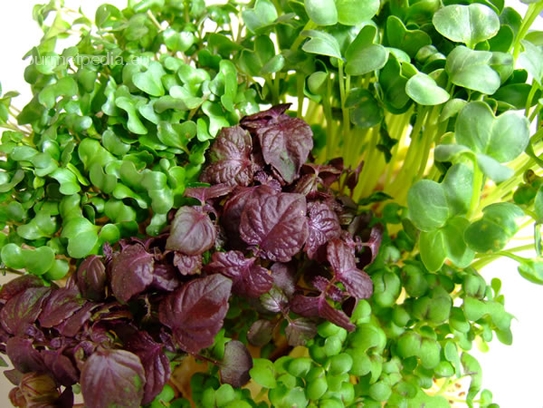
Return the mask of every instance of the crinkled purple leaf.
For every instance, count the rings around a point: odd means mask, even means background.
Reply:
[[[59,384],[68,387],[79,382],[79,372],[70,358],[63,354],[61,350],[43,350],[39,353],[43,356],[43,360],[48,370]]]
[[[42,356],[39,351],[34,348],[32,339],[17,337],[12,337],[6,341],[6,351],[9,358],[15,369],[22,373],[44,371],[46,367]]]
[[[362,299],[369,298],[373,292],[373,284],[371,279],[367,273],[358,269],[356,265],[356,259],[353,251],[355,250],[339,239],[330,241],[327,248],[327,258],[337,279],[343,283],[347,292],[352,296],[358,299]]]
[[[60,334],[67,337],[75,337],[80,331],[83,326],[88,323],[91,317],[93,309],[97,308],[99,304],[88,302],[81,308],[55,328],[59,330]]]
[[[330,283],[330,281],[322,276],[318,275],[313,278],[312,282],[313,286],[329,298],[334,301],[339,302],[343,300],[345,296],[344,292],[339,288],[335,285]]]
[[[304,317],[321,317],[347,330],[352,331],[355,329],[355,325],[351,323],[349,317],[343,312],[332,307],[323,295],[313,297],[297,294],[291,300],[290,304],[292,312]]]
[[[240,234],[243,240],[248,244],[258,248],[260,256],[274,261],[287,262],[301,250],[307,239],[308,234],[306,201],[304,196],[292,193],[279,193],[275,194],[261,194],[248,200],[241,215],[240,228]]]
[[[0,289],[0,303],[5,303],[13,297],[18,294],[26,290],[31,288],[35,288],[44,287],[44,283],[42,279],[36,275],[30,274],[25,274],[9,281],[2,285]]]
[[[292,263],[287,263],[275,262],[270,268],[275,285],[288,297],[292,296],[296,289],[296,266]]]
[[[225,344],[224,355],[222,362],[221,361],[219,373],[222,382],[229,384],[237,388],[241,387],[247,383],[250,379],[249,372],[253,366],[252,358],[246,346],[240,341],[236,340],[232,340]]]
[[[111,266],[111,288],[114,296],[122,302],[126,302],[135,296],[143,292],[153,281],[154,258],[141,244],[133,244],[123,248],[119,254],[113,258]]]
[[[235,190],[233,195],[225,202],[221,219],[221,224],[225,232],[228,239],[228,247],[235,249],[240,249],[246,246],[240,236],[240,229],[241,216],[246,204],[251,198],[264,194],[273,194],[277,192],[270,187],[265,185],[253,187],[241,188]]]
[[[240,122],[241,126],[246,129],[256,129],[272,125],[279,122],[281,120],[289,117],[285,112],[291,105],[290,103],[281,104],[275,105],[268,109],[264,111],[262,111],[243,117]]]
[[[145,380],[145,370],[138,356],[126,350],[105,349],[95,351],[84,363],[81,373],[81,389],[86,406],[96,408],[121,407],[137,407],[141,405],[144,394]]]
[[[186,255],[179,252],[175,252],[173,262],[176,267],[181,274],[182,275],[192,275],[201,273],[202,263],[202,255]]]
[[[151,284],[151,287],[156,290],[170,292],[174,290],[179,286],[180,282],[177,275],[176,269],[172,265],[163,263],[157,263],[155,262],[153,274],[153,280]]]
[[[78,268],[76,276],[77,281],[77,285],[81,293],[85,298],[96,301],[104,300],[106,296],[106,288],[107,276],[105,266],[102,257],[95,255],[91,255],[82,262]]]
[[[253,322],[247,333],[247,338],[250,344],[257,347],[261,347],[267,344],[272,340],[275,323],[269,320],[264,319],[260,319]]]
[[[202,349],[212,345],[215,337],[222,326],[224,318],[228,309],[228,301],[231,291],[232,281],[220,274],[216,274],[192,280],[167,296],[159,305],[159,321],[171,329],[175,340],[182,349],[189,353],[197,353]]]
[[[231,126],[233,127],[223,128],[217,137],[210,149],[210,156],[211,162],[204,169],[200,179],[211,184],[221,184],[246,186],[251,183],[253,174],[253,164],[251,159],[252,145],[252,140],[250,134],[239,126]]]
[[[308,318],[298,318],[289,321],[287,326],[285,329],[285,334],[289,345],[294,347],[297,346],[302,346],[306,344],[308,340],[314,338],[317,333],[317,327],[314,321]]]
[[[147,332],[138,330],[136,327],[129,325],[124,325],[123,330],[115,331],[124,343],[124,349],[137,355],[145,369],[145,379],[144,396],[141,404],[148,404],[160,393],[170,377],[171,372],[170,367],[170,363],[164,352],[162,344],[157,343],[153,339]]]
[[[233,283],[232,292],[241,295],[251,297],[257,297],[269,291],[273,284],[273,279],[269,270],[256,263],[257,258],[246,258],[241,251],[229,251],[227,252],[215,252],[212,256],[211,261],[205,268],[216,273],[220,273],[232,279]]]
[[[307,160],[313,146],[313,134],[309,125],[301,119],[297,118],[293,118],[287,115],[275,124],[255,129],[259,140],[263,157],[266,163],[272,166],[279,174],[285,182],[289,184],[298,178],[300,169]]]
[[[288,306],[288,299],[284,292],[280,288],[273,286],[267,293],[263,294],[260,298],[261,303],[264,308],[269,311],[275,313],[283,312],[287,310]]]
[[[40,325],[45,328],[51,328],[60,324],[79,310],[87,301],[82,298],[77,287],[75,285],[70,287],[59,288],[51,292],[49,296],[42,306],[42,311],[38,318]]]
[[[319,249],[329,241],[339,237],[341,233],[341,227],[337,215],[327,203],[323,202],[310,202],[308,205],[308,237],[305,248],[308,255],[312,260]]]
[[[216,229],[208,214],[194,207],[185,206],[178,209],[171,226],[171,231],[166,243],[166,249],[180,252],[187,255],[199,255],[213,247],[216,237]]]
[[[34,326],[37,319],[42,310],[42,305],[50,294],[52,289],[43,287],[31,287],[18,293],[9,300],[4,306],[0,312],[0,319],[2,327],[9,333],[16,336],[23,336],[28,333],[31,327]]]
[[[203,187],[191,187],[185,189],[185,196],[194,198],[198,200],[203,204],[210,200],[220,197],[224,196],[232,192],[236,185],[231,185],[224,183],[221,184],[219,184]]]

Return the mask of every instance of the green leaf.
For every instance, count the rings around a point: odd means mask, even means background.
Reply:
[[[437,271],[441,268],[447,257],[446,243],[442,229],[436,229],[431,231],[421,231],[419,239],[419,243],[421,258],[424,265],[429,271],[433,272]]]
[[[525,149],[529,141],[529,123],[526,117],[512,111],[507,111],[496,118],[489,106],[483,102],[478,101],[467,104],[459,114],[456,124],[455,136],[458,143],[468,147],[475,152],[484,154],[494,159],[499,163],[509,162],[519,156]]]
[[[132,78],[134,85],[142,91],[152,96],[157,96],[155,97],[163,96],[165,92],[164,88],[162,84],[161,79],[166,73],[160,63],[153,60],[149,65],[146,71],[142,72],[135,73]]]
[[[472,356],[466,352],[463,352],[461,356],[461,361],[465,375],[471,376],[471,379],[466,399],[468,403],[472,402],[474,398],[480,390],[482,385],[482,370],[480,365],[478,361]]]
[[[81,189],[79,181],[74,173],[67,169],[62,168],[58,168],[49,175],[58,181],[60,185],[60,192],[65,195],[72,195],[78,193]]]
[[[380,7],[380,0],[335,0],[335,6],[337,10],[337,19],[339,23],[349,26],[356,26],[371,20],[377,13]],[[307,0],[306,2],[306,9],[307,7]]]
[[[393,15],[392,15],[387,18],[386,27],[386,36],[390,46],[404,51],[412,58],[414,58],[418,51],[423,47],[432,44],[432,38],[425,32],[418,29],[408,29],[404,24],[401,19]]]
[[[490,62],[493,57],[493,52],[472,50],[463,46],[457,46],[451,51],[447,57],[445,68],[450,80],[453,84],[486,94],[492,94],[497,91],[501,84],[501,80],[499,74],[490,66]]]
[[[304,37],[310,37],[309,41],[305,42],[302,48],[306,52],[320,55],[324,55],[340,59],[342,58],[340,47],[338,42],[336,38],[330,34],[322,31],[312,30],[304,30],[300,35]]]
[[[194,44],[196,39],[193,33],[188,31],[184,31],[178,32],[170,27],[163,31],[164,43],[169,50],[175,52],[185,52]]]
[[[253,358],[253,366],[249,373],[252,379],[257,383],[265,388],[274,389],[277,385],[275,368],[273,362],[267,359],[261,358]]]
[[[500,21],[498,16],[490,7],[477,3],[466,5],[455,4],[446,6],[437,11],[433,16],[432,21],[437,31],[451,41],[464,43],[470,48],[474,48],[476,44],[489,39],[496,35],[500,28]]]
[[[122,96],[115,99],[115,105],[128,113],[127,129],[135,134],[144,135],[149,132],[145,126],[141,121],[138,114],[138,110],[139,104],[142,104],[142,101],[135,99],[123,96]]]
[[[411,187],[408,194],[408,203],[409,217],[415,226],[422,231],[431,231],[444,225],[450,215],[450,212],[445,192],[441,184],[435,182],[430,180],[420,180]]]
[[[509,240],[518,232],[524,213],[519,207],[511,203],[503,202],[501,203],[495,203],[488,206],[483,209],[483,216],[478,220],[471,224],[464,232],[464,239],[469,247],[475,251],[480,253],[495,252],[503,249]]]
[[[525,69],[537,82],[541,86],[543,82],[543,64],[540,62],[543,61],[543,50],[541,46],[537,46],[530,42],[523,39],[521,42],[524,49],[522,53],[519,56],[517,61],[520,67]]]
[[[382,68],[386,64],[388,57],[388,52],[385,47],[379,44],[374,44],[374,40],[377,34],[375,26],[367,25],[361,30],[345,52],[346,62],[345,69],[346,73],[353,76],[366,74]]]
[[[309,17],[312,21],[318,25],[322,26],[326,26],[335,25],[338,21],[338,11],[334,0],[305,0],[304,3],[306,11]]]
[[[406,86],[406,94],[410,97],[417,103],[421,105],[427,105],[429,106],[442,104],[449,100],[450,96],[448,92],[437,84],[433,78],[426,74],[422,73],[418,73],[407,80]]]
[[[514,175],[514,171],[508,167],[501,164],[496,160],[486,155],[482,154],[477,154],[476,156],[478,165],[481,170],[484,174],[495,182],[500,183],[510,178]]]
[[[67,251],[69,256],[75,258],[83,258],[91,254],[95,250],[99,240],[98,234],[100,227],[95,225],[84,217],[74,217],[64,224],[60,237],[67,238],[68,242]]]
[[[447,200],[448,205],[452,215],[464,215],[469,211],[473,189],[473,169],[463,163],[458,163],[449,168],[442,183]]]
[[[536,284],[543,285],[543,261],[539,260],[531,259],[524,259],[519,261],[518,271],[521,276],[531,282]]]
[[[278,17],[278,14],[272,2],[268,0],[256,0],[254,7],[255,8],[243,10],[242,15],[243,20],[247,28],[251,31],[255,33],[273,24]]]

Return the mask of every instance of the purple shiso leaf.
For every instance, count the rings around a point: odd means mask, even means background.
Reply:
[[[253,366],[253,360],[247,348],[241,341],[236,340],[232,340],[225,344],[224,356],[220,366],[219,374],[222,382],[239,388],[246,384],[250,379],[249,372]]]
[[[292,296],[296,289],[296,280],[295,276],[296,272],[296,266],[291,263],[287,263],[275,262],[270,268],[275,285],[288,297]]]
[[[287,262],[301,250],[307,239],[308,231],[306,212],[307,212],[305,197],[299,194],[287,193],[279,193],[275,194],[261,194],[248,200],[241,215],[240,226],[240,236],[248,244],[258,248],[260,256],[274,261]]]
[[[57,326],[77,312],[87,301],[82,298],[77,287],[75,286],[59,288],[52,292],[42,306],[42,311],[38,318],[40,325],[45,328],[51,328]]]
[[[341,311],[333,308],[328,302],[323,294],[317,297],[313,297],[297,294],[293,296],[290,302],[291,309],[293,312],[305,317],[321,317],[347,330],[352,331],[355,329],[355,325],[351,323],[349,317]]]
[[[328,242],[340,236],[342,231],[336,214],[327,203],[321,202],[310,202],[308,205],[308,212],[309,216],[308,221],[308,237],[305,249],[310,259],[314,258],[320,248]]]
[[[121,302],[127,302],[133,297],[143,292],[153,281],[154,258],[141,244],[133,244],[124,247],[120,253],[113,258],[111,265],[111,288],[114,296]]]
[[[258,138],[261,153],[265,163],[271,165],[273,170],[275,170],[286,183],[290,184],[298,177],[301,167],[307,160],[310,152],[313,147],[313,134],[311,128],[304,120],[291,117],[284,113],[291,104],[282,104],[274,106],[268,110],[245,117],[240,122],[241,127],[247,129]]]
[[[337,279],[344,284],[347,293],[358,299],[369,298],[373,292],[373,284],[371,279],[367,273],[358,269],[356,265],[356,259],[354,253],[354,249],[338,238],[328,242],[327,251],[327,258]]]
[[[298,176],[301,168],[308,158],[310,152],[313,147],[313,134],[308,124],[300,118],[293,118],[286,115],[282,120],[270,126],[259,128],[255,131],[259,139],[263,157],[265,162],[273,167],[287,184],[292,183]]]
[[[200,203],[204,204],[209,200],[224,196],[232,192],[235,186],[223,183],[204,187],[191,187],[185,189],[185,196],[197,199]]]
[[[105,408],[118,406],[127,407],[137,407],[141,405],[144,394],[145,378],[145,370],[138,356],[126,350],[119,350],[106,349],[93,352],[84,364],[81,373],[81,388],[86,407]]]
[[[235,249],[245,249],[246,245],[240,236],[240,228],[241,216],[246,204],[251,198],[261,195],[277,194],[277,191],[266,185],[262,185],[260,186],[241,188],[236,189],[233,195],[225,203],[221,220],[221,224],[225,232],[228,239],[228,247]]]
[[[43,356],[43,360],[49,371],[58,383],[64,386],[68,387],[79,382],[79,372],[70,358],[63,354],[61,350],[43,350],[39,353]]]
[[[90,255],[79,265],[76,276],[77,281],[77,285],[81,293],[85,298],[96,301],[100,301],[105,299],[106,295],[105,289],[106,289],[107,276],[105,266],[101,257],[96,255]]]
[[[199,255],[213,247],[216,237],[216,229],[208,214],[193,207],[186,206],[179,208],[171,225],[171,232],[166,242],[166,249],[180,252],[186,255]]]
[[[133,353],[138,356],[145,370],[145,379],[144,396],[141,404],[148,404],[160,393],[170,377],[171,372],[170,367],[170,363],[167,357],[164,353],[162,344],[155,342],[151,336],[147,332],[139,330],[134,326],[124,324],[120,330],[114,330],[124,343],[124,349]]]
[[[247,338],[249,343],[257,347],[261,347],[267,344],[272,340],[273,336],[273,332],[275,328],[276,324],[269,320],[263,319],[259,319],[254,322],[251,326],[247,333]]]
[[[233,283],[232,292],[241,295],[252,297],[257,297],[269,291],[273,284],[273,279],[268,270],[256,263],[257,258],[246,258],[241,251],[229,251],[227,252],[216,252],[212,255],[211,262],[206,267],[207,270],[217,273],[220,273],[232,279]]]
[[[285,333],[287,341],[290,346],[302,346],[306,344],[308,340],[314,338],[317,333],[317,326],[314,321],[308,318],[298,318],[290,321],[285,329]]]
[[[15,369],[22,373],[33,372],[43,372],[46,367],[43,358],[39,351],[34,348],[32,339],[17,337],[12,337],[6,341],[6,351],[9,358]]]
[[[252,145],[252,140],[250,134],[239,126],[234,126],[222,129],[210,149],[210,155],[211,163],[207,165],[202,174],[201,181],[213,184],[221,184],[247,186],[252,182],[253,172],[253,164],[251,159]]]
[[[288,304],[289,300],[283,291],[279,288],[274,286],[266,293],[261,296],[260,299],[262,306],[267,310],[273,313],[286,312],[288,308]]]
[[[167,296],[159,305],[159,318],[160,322],[171,329],[174,339],[180,348],[189,353],[197,354],[201,349],[212,346],[215,336],[221,328],[228,309],[228,301],[231,293],[232,281],[219,273],[202,278],[192,280]]]
[[[151,287],[160,291],[170,292],[174,290],[179,286],[180,282],[177,275],[176,268],[169,264],[163,263],[157,263],[155,262],[153,274],[153,279]]]
[[[202,255],[195,255],[191,256],[176,252],[174,255],[173,263],[182,275],[192,275],[201,273],[202,263]]]
[[[51,292],[51,288],[43,287],[31,287],[23,291],[18,293],[7,302],[0,312],[0,322],[2,326],[9,334],[17,336],[24,336],[34,326],[37,319],[42,310],[42,306]]]
[[[88,323],[91,317],[93,309],[97,308],[99,304],[88,302],[71,316],[65,320],[59,325],[56,328],[62,336],[71,337],[75,337],[80,331],[83,326]]]
[[[13,297],[18,294],[30,288],[35,288],[44,287],[43,280],[39,277],[35,275],[30,274],[26,274],[11,280],[1,286],[0,291],[0,304],[4,304]]]

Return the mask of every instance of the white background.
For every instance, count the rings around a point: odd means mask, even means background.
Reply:
[[[503,289],[506,299],[506,309],[517,318],[512,322],[514,337],[513,346],[503,346],[497,341],[492,343],[490,353],[477,354],[484,371],[484,386],[492,390],[494,394],[494,401],[500,404],[502,408],[543,408],[543,327],[543,287],[534,285],[524,280],[518,275],[515,262],[505,259],[485,268],[482,273],[488,281],[494,276],[502,278]],[[30,48],[38,43],[41,36],[41,31],[32,19],[32,7],[39,2],[28,0],[3,0],[0,18],[0,80],[4,92],[11,90],[17,90],[23,94],[14,102],[15,106],[21,108],[30,96],[29,86],[23,81],[23,70],[27,63],[21,58]],[[104,1],[86,0],[66,0],[66,4],[77,10],[81,5],[86,15],[93,18],[95,8]],[[11,386],[0,373],[0,407],[10,406],[7,395]],[[517,1],[505,1],[519,10],[524,10],[524,6]],[[108,0],[120,8],[126,4],[126,0]]]

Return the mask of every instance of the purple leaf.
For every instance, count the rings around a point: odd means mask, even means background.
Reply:
[[[227,252],[215,252],[212,256],[211,261],[205,268],[216,273],[220,273],[232,279],[233,283],[232,291],[237,294],[252,297],[257,297],[269,291],[273,284],[273,279],[267,269],[255,263],[258,258],[245,258],[242,252],[236,251],[229,251]]]
[[[343,283],[347,292],[352,296],[359,299],[369,298],[373,292],[373,284],[371,279],[365,272],[358,269],[356,265],[356,259],[353,251],[355,250],[339,239],[330,241],[327,248],[327,257],[337,279]]]
[[[175,252],[173,262],[179,272],[183,275],[192,275],[201,273],[202,263],[202,255],[194,255],[190,256],[179,252]]]
[[[242,127],[248,129],[256,129],[272,125],[277,123],[286,117],[290,117],[284,112],[292,105],[289,102],[284,104],[280,104],[273,106],[269,109],[264,111],[261,111],[251,115],[243,117],[240,122]]]
[[[352,331],[355,329],[355,325],[351,323],[349,317],[339,310],[333,308],[326,299],[323,294],[317,297],[311,297],[298,294],[291,299],[290,305],[293,312],[305,317],[321,317],[347,330]]]
[[[89,322],[92,314],[92,310],[99,306],[98,305],[90,302],[88,302],[81,308],[71,316],[64,321],[59,325],[55,328],[64,336],[69,337],[75,337],[79,332],[84,325]]]
[[[341,228],[338,217],[328,204],[321,202],[310,202],[308,205],[309,220],[308,218],[308,239],[305,247],[308,254],[309,258],[313,259],[319,249],[328,242],[340,236],[341,232]]]
[[[9,358],[15,369],[22,373],[33,372],[42,372],[46,367],[41,354],[34,348],[32,339],[24,339],[20,337],[12,337],[6,341],[6,351]]]
[[[313,134],[309,125],[301,119],[284,115],[279,122],[256,129],[256,135],[258,136],[264,161],[275,169],[286,183],[290,184],[296,179],[302,166],[308,158],[310,152],[313,147]]]
[[[44,303],[42,307],[42,311],[38,318],[40,325],[45,328],[51,328],[60,324],[71,316],[80,309],[87,301],[82,298],[77,287],[75,286],[60,288],[53,291]]]
[[[308,318],[298,318],[290,321],[285,329],[285,332],[288,344],[291,346],[302,346],[306,344],[308,340],[314,338],[317,333],[317,327],[314,321]]]
[[[287,193],[279,193],[275,194],[263,194],[253,197],[247,202],[241,215],[240,228],[240,235],[247,244],[258,247],[260,256],[274,261],[287,262],[300,251],[306,241],[308,234],[305,197],[299,194]]]
[[[251,326],[247,334],[247,338],[249,343],[257,347],[261,347],[267,344],[272,340],[275,324],[268,320],[263,319],[259,319],[254,322]]]
[[[117,350],[105,349],[94,352],[84,363],[81,373],[81,388],[86,407],[105,408],[116,406],[131,407],[137,407],[141,405],[144,394],[145,378],[145,370],[138,356],[126,350]]]
[[[164,353],[162,345],[154,341],[152,337],[145,331],[139,331],[135,326],[123,325],[123,329],[115,331],[124,343],[124,348],[138,356],[145,370],[145,379],[144,396],[141,404],[148,404],[159,394],[170,377],[170,363],[167,357]]]
[[[239,227],[240,228],[241,217],[246,204],[251,198],[261,195],[275,194],[277,192],[274,189],[266,185],[236,189],[233,195],[226,201],[221,219],[221,224],[224,229],[228,239],[229,248],[244,248],[246,247],[245,243],[241,240]]]
[[[70,358],[62,353],[61,350],[42,350],[40,353],[43,357],[44,362],[47,367],[49,372],[53,375],[57,382],[64,386],[68,387],[79,382],[79,372]]]
[[[22,406],[35,408],[58,407],[58,400],[61,395],[53,378],[46,373],[38,372],[31,372],[22,376],[18,389],[25,402],[26,403]]]
[[[288,299],[284,292],[280,288],[276,287],[272,287],[269,291],[261,296],[260,299],[262,306],[267,310],[274,313],[285,312],[288,307]]]
[[[126,302],[135,296],[143,292],[153,281],[153,275],[154,259],[152,254],[148,253],[142,245],[138,244],[133,244],[123,248],[121,252],[113,258],[111,266],[111,288],[114,296],[122,302]]]
[[[313,278],[312,283],[315,288],[322,292],[329,298],[334,301],[339,302],[343,300],[345,296],[344,292],[339,288],[335,285],[330,283],[330,281],[322,276],[318,275]]]
[[[42,279],[35,275],[30,274],[26,274],[11,280],[2,285],[0,289],[0,303],[4,304],[13,297],[18,294],[30,288],[35,288],[44,287],[44,283]]]
[[[171,232],[166,242],[166,249],[180,252],[187,255],[199,255],[213,247],[216,237],[216,232],[215,227],[208,214],[193,207],[184,206],[179,209],[176,214],[171,226]]]
[[[219,372],[222,382],[226,383],[238,388],[246,384],[250,379],[249,372],[253,366],[252,358],[246,346],[241,342],[236,340],[232,340],[225,344],[224,357],[221,363]]]
[[[287,263],[275,262],[271,267],[272,276],[274,281],[274,284],[288,297],[292,296],[296,289],[296,266],[291,263]]]
[[[84,260],[80,265],[77,271],[77,285],[82,295],[88,299],[96,301],[104,300],[106,296],[105,290],[107,277],[105,267],[101,256],[91,255]]]
[[[179,286],[180,282],[177,275],[176,270],[172,265],[165,263],[155,263],[153,274],[153,281],[151,287],[160,291],[170,292],[174,290]]]
[[[10,334],[18,336],[23,336],[34,326],[37,319],[42,310],[42,306],[52,289],[43,287],[31,287],[23,291],[18,293],[7,302],[0,312],[0,319],[2,327]]]
[[[185,196],[194,198],[198,200],[203,204],[210,200],[227,195],[227,194],[231,193],[234,188],[235,187],[228,184],[220,184],[203,187],[191,187],[185,189]]]
[[[252,145],[252,140],[250,134],[239,126],[231,126],[233,127],[223,128],[217,137],[210,149],[210,154],[211,162],[204,170],[201,177],[201,181],[213,184],[222,184],[246,186],[251,183],[253,174],[253,164],[251,159]]]
[[[166,297],[159,305],[159,321],[171,329],[175,340],[184,351],[194,354],[213,344],[214,338],[222,326],[224,318],[228,309],[228,300],[230,296],[232,284],[231,280],[219,274],[215,274],[202,278],[195,279],[184,285]]]

